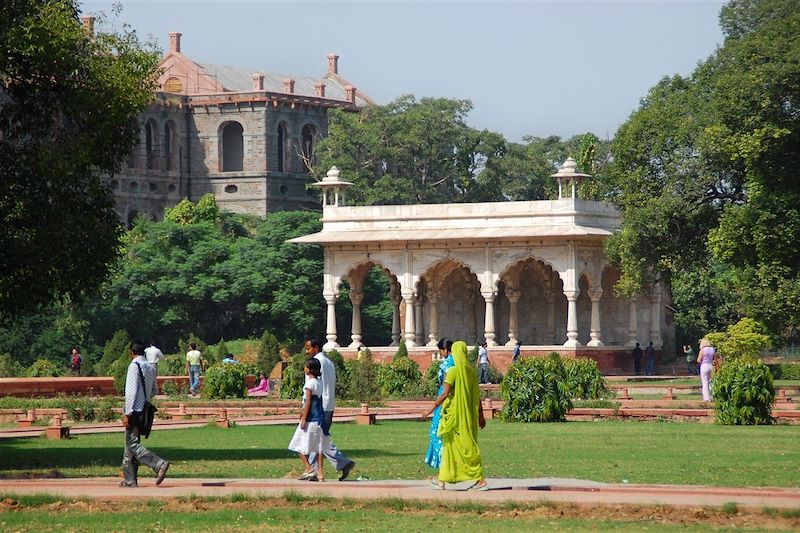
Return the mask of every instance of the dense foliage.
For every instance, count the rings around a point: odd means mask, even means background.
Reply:
[[[558,354],[553,353],[546,357],[534,357],[522,359],[511,365],[501,384],[501,394],[505,403],[501,415],[503,420],[513,422],[555,422],[564,421],[566,413],[573,407],[563,359]]]
[[[737,359],[747,359],[754,360],[760,357],[770,344],[770,339],[764,326],[749,318],[743,318],[738,322],[728,327],[726,332],[710,333],[707,338],[725,360]]]
[[[794,325],[800,322],[800,174],[800,116],[797,99],[800,89],[800,11],[795,0],[731,0],[722,10],[720,19],[725,39],[722,45],[688,77],[665,78],[649,91],[639,108],[619,130],[613,142],[613,163],[604,189],[622,210],[622,229],[607,242],[610,259],[621,265],[624,273],[617,287],[627,295],[638,294],[656,280],[671,283],[674,290],[678,326],[691,333],[717,330],[745,315],[765,324],[771,334],[787,340],[797,334]]]
[[[0,318],[35,312],[40,307],[66,295],[75,303],[102,283],[117,256],[121,231],[110,190],[101,180],[101,176],[115,173],[138,137],[138,114],[153,97],[159,55],[125,28],[117,32],[88,35],[79,21],[76,0],[14,0],[0,3],[0,176],[0,275]]]
[[[236,364],[227,364],[220,363],[210,366],[205,373],[203,383],[201,390],[204,397],[213,399],[226,398],[244,398],[247,394],[247,389],[245,381],[246,376],[256,374],[257,370],[254,365],[242,363]]]
[[[729,425],[759,425],[772,423],[771,408],[775,395],[771,373],[764,363],[742,358],[726,361],[715,375],[712,381],[712,392],[716,413],[717,422]]]
[[[407,356],[405,357],[395,357],[391,363],[379,365],[378,382],[380,386],[380,392],[383,397],[400,397],[412,394],[418,392],[422,377],[419,365]]]
[[[257,354],[257,360],[256,365],[259,371],[264,373],[268,376],[274,367],[281,359],[280,350],[280,346],[276,337],[273,333],[267,330],[262,335],[259,342]]]
[[[608,395],[607,381],[600,371],[596,361],[588,358],[563,358],[562,360],[564,365],[565,375],[570,396],[573,399],[601,399]]]

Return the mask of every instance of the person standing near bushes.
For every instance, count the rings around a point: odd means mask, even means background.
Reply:
[[[138,487],[138,468],[140,463],[153,469],[156,474],[156,486],[161,484],[170,466],[169,462],[156,455],[141,444],[140,435],[143,421],[142,416],[146,400],[156,395],[156,371],[154,366],[148,363],[143,354],[143,348],[141,343],[134,343],[131,348],[130,355],[132,360],[128,368],[125,384],[125,401],[123,411],[123,425],[125,429],[125,443],[122,462],[122,470],[123,480],[120,484],[121,487]]]
[[[480,376],[479,380],[480,384],[485,384],[489,382],[489,359],[487,347],[487,342],[483,341],[481,344],[478,353],[478,360],[479,366]]]
[[[710,344],[707,338],[703,338],[700,342],[700,349],[696,361],[700,366],[700,373],[702,388],[703,401],[709,402],[712,401],[711,389],[710,385],[713,368],[713,362],[715,357],[716,351]]]
[[[186,371],[189,378],[189,383],[190,387],[189,394],[194,395],[198,393],[200,382],[200,378],[203,368],[203,362],[202,353],[198,351],[195,343],[190,343],[190,349],[187,353],[186,358]]]
[[[692,375],[696,375],[697,373],[696,359],[694,351],[691,345],[689,344],[683,346],[683,353],[684,351],[687,367],[687,374],[691,376]]]
[[[149,363],[155,367],[157,367],[159,361],[165,358],[163,352],[156,346],[157,340],[151,340],[149,346],[145,349],[144,354],[147,361]]]

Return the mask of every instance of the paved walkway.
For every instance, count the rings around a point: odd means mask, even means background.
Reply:
[[[765,507],[788,509],[800,509],[800,489],[764,488],[725,488],[696,486],[607,484],[583,480],[555,478],[518,479],[496,478],[487,479],[491,490],[484,492],[467,491],[469,483],[448,486],[448,491],[437,491],[425,480],[361,480],[310,482],[287,479],[206,479],[168,478],[159,487],[155,487],[153,477],[141,478],[139,488],[119,488],[119,478],[36,479],[30,480],[0,480],[0,494],[49,494],[71,498],[85,498],[103,500],[119,500],[139,498],[164,498],[184,496],[223,496],[237,494],[265,496],[280,496],[289,491],[310,495],[320,495],[337,498],[375,499],[398,498],[409,500],[481,501],[494,503],[511,501],[527,503],[542,502],[564,502],[587,505],[623,504],[644,505],[665,505],[685,507],[721,506],[734,501],[738,507],[759,510]]]

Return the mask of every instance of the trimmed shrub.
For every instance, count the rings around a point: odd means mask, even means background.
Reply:
[[[795,380],[800,380],[800,363],[778,363],[776,364],[771,364],[767,365],[774,379]]]
[[[171,354],[168,355],[158,363],[158,369],[159,375],[168,376],[179,376],[186,375],[186,363],[185,354]]]
[[[336,396],[342,398],[346,397],[346,393],[348,380],[348,376],[344,359],[340,352],[334,349],[326,353],[329,359],[333,362],[336,372]]]
[[[177,383],[173,381],[169,380],[170,381],[165,381],[161,388],[161,392],[166,395],[172,398],[186,396],[188,391],[188,383]]]
[[[775,395],[771,373],[764,363],[746,358],[733,359],[725,361],[720,370],[714,377],[712,381],[712,393],[715,406],[717,423],[731,425],[764,425],[772,423],[771,408]]]
[[[5,354],[0,355],[0,377],[17,377],[24,373],[24,367],[9,354],[5,352]]]
[[[28,369],[26,373],[28,377],[56,377],[61,376],[65,373],[62,368],[51,361],[46,359],[37,359]]]
[[[404,338],[400,340],[398,348],[393,358],[393,362],[399,359],[404,358],[408,359],[408,353],[406,343]]]
[[[380,399],[380,386],[378,382],[379,369],[379,365],[374,362],[371,352],[367,347],[360,351],[360,359],[350,368],[350,378],[348,386],[349,395],[351,399],[361,402],[366,402],[375,401]]]
[[[495,366],[490,363],[489,370],[489,374],[488,378],[490,383],[494,384],[498,384],[502,382],[504,376]]]
[[[209,367],[205,373],[202,389],[202,393],[205,398],[217,399],[232,398],[245,398],[247,391],[245,380],[246,376],[256,372],[256,368],[252,365],[240,363],[238,364],[226,364],[218,363]]]
[[[220,362],[226,358],[229,353],[229,351],[224,339],[225,338],[221,338],[219,344],[216,346],[214,362]],[[206,363],[210,365],[209,361]],[[209,350],[210,353],[213,350]]]
[[[563,362],[570,396],[573,399],[599,399],[608,395],[607,382],[606,378],[601,373],[595,360],[586,358],[562,358]]]
[[[477,345],[467,352],[467,358],[470,364],[474,367],[476,367],[478,358],[479,346]]]
[[[108,371],[109,375],[114,378],[114,386],[118,393],[124,393],[126,377],[127,377],[127,371],[131,361],[130,354],[119,358],[112,363]]]
[[[756,359],[770,346],[770,340],[766,327],[750,318],[743,318],[738,322],[728,327],[725,333],[708,333],[709,342],[714,346],[721,356],[727,360],[743,358]]]
[[[378,379],[380,390],[382,396],[398,396],[400,397],[414,393],[418,393],[422,375],[418,364],[407,356],[403,357],[395,357],[391,364],[387,364],[379,365]]]
[[[566,413],[572,408],[572,404],[563,361],[557,353],[552,353],[546,357],[535,357],[522,359],[511,365],[501,385],[501,392],[505,405],[501,414],[503,420],[513,422],[553,422],[564,421]]]
[[[306,354],[302,352],[294,355],[284,371],[280,391],[280,397],[287,399],[299,399],[302,395],[302,389],[305,379],[304,368],[304,364],[307,358]]]
[[[442,361],[436,360],[437,361],[432,361],[420,383],[418,388],[418,392],[421,396],[432,397],[436,396],[440,385],[438,379],[439,369]]]
[[[131,346],[131,340],[127,330],[121,329],[116,331],[110,340],[105,344],[102,357],[95,366],[96,373],[100,376],[109,376],[113,375],[110,370],[113,363],[122,357],[128,358]]]
[[[256,364],[260,372],[264,372],[268,377],[276,364],[281,360],[280,347],[277,338],[272,332],[265,330],[259,341]]]

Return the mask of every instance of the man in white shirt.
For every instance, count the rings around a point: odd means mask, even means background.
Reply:
[[[312,357],[320,361],[321,368],[322,394],[323,409],[325,416],[325,423],[323,427],[324,434],[329,436],[335,407],[336,369],[333,363],[322,350],[321,342],[315,339],[305,341],[305,350],[308,357]],[[340,451],[329,437],[325,441],[328,446],[321,452],[334,466],[336,471],[342,471],[338,481],[345,481],[356,464]],[[313,465],[319,459],[316,453],[311,453],[308,458],[309,462]]]
[[[143,355],[142,343],[134,343],[130,351],[132,361],[128,368],[125,385],[125,401],[123,411],[123,425],[125,429],[125,444],[122,462],[123,481],[119,483],[121,487],[138,487],[138,470],[139,464],[143,464],[153,469],[156,474],[156,485],[160,485],[169,469],[170,463],[150,451],[141,444],[140,436],[142,419],[141,414],[144,409],[145,402],[153,397],[156,392],[156,371],[154,366],[149,364]]]
[[[480,346],[478,353],[478,358],[480,374],[479,379],[480,384],[488,383],[489,379],[489,360],[487,347],[487,343],[483,342]]]
[[[151,340],[149,347],[145,349],[144,354],[147,361],[149,364],[156,366],[160,360],[164,359],[165,357],[162,351],[156,346],[156,340]]]

